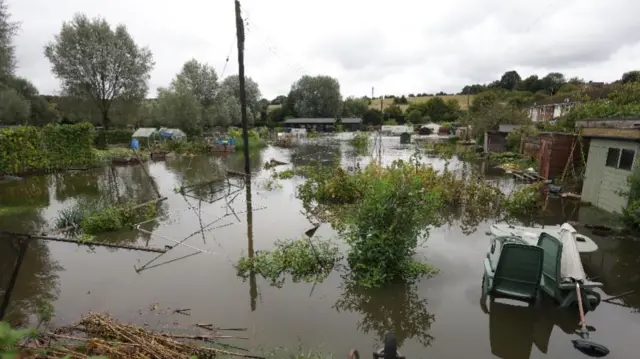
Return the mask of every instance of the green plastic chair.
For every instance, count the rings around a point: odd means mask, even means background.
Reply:
[[[492,299],[499,298],[511,299],[526,302],[530,304],[534,304],[538,302],[539,298],[540,288],[543,266],[544,252],[542,248],[525,244],[505,243],[502,248],[495,271],[489,258],[485,258],[484,263],[485,270],[483,280],[483,296],[488,296]]]
[[[562,242],[555,237],[543,231],[540,235],[537,246],[543,249],[544,253],[543,268],[543,272],[541,280],[541,290],[557,301],[564,308],[568,307],[572,304],[577,304],[577,297],[575,289],[575,283],[571,282],[563,282],[561,272],[561,265],[563,246]],[[586,280],[581,283],[584,307],[586,311],[593,311],[600,303],[601,299],[599,294],[592,289],[602,287],[602,283]]]

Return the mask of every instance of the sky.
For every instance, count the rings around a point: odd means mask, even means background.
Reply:
[[[563,72],[566,76],[609,82],[619,79],[624,72],[640,68],[640,1],[634,0],[445,0],[397,0],[384,2],[368,0],[242,0],[243,16],[247,20],[245,62],[246,74],[259,84],[263,97],[270,99],[288,92],[293,82],[304,75],[328,75],[339,79],[343,96],[370,96],[373,86],[375,95],[444,92],[457,93],[467,84],[492,82],[509,70],[517,70],[523,78],[532,74],[544,75],[549,72]],[[92,17],[104,17],[111,25],[124,24],[138,45],[150,48],[154,56],[155,66],[151,74],[149,98],[155,96],[156,88],[167,86],[186,61],[193,58],[212,65],[221,77],[238,74],[234,3],[230,0],[6,0],[13,18],[22,24],[15,42],[19,75],[28,79],[45,95],[59,92],[59,81],[51,74],[49,61],[43,55],[44,46],[54,39],[64,21],[69,21],[77,11]]]

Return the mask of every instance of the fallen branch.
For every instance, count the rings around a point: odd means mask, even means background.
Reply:
[[[246,331],[249,329],[245,328],[218,328],[213,325],[214,324],[208,324],[198,323],[194,325],[200,328],[212,331]]]
[[[13,233],[4,231],[0,231],[0,236],[18,237],[22,237],[30,239],[44,240],[60,242],[78,244],[76,245],[95,246],[99,246],[113,248],[133,250],[149,252],[162,253],[166,253],[167,249],[162,249],[150,247],[146,247],[131,245],[117,244],[101,242],[87,241],[77,240],[64,238],[44,236],[35,236],[27,234]]]
[[[138,209],[142,207],[157,203],[162,201],[167,200],[168,197],[161,197],[150,201],[139,204],[131,208],[133,210]]]
[[[190,315],[190,313],[188,313],[192,310],[190,309],[186,308],[188,309],[175,309],[174,312],[175,313],[186,315]]]
[[[243,339],[248,340],[248,337],[227,336],[211,335],[213,336],[199,335],[195,335],[175,334],[163,333],[159,335],[167,337],[178,339],[188,339],[192,340],[211,341],[215,342],[215,339]]]

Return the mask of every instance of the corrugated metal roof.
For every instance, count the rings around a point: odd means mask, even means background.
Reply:
[[[284,124],[334,124],[337,120],[333,118],[294,118],[292,119],[288,119],[284,121]],[[343,118],[342,121],[343,124],[354,124],[361,123],[363,119],[357,118]]]
[[[132,136],[133,137],[138,137],[142,138],[149,137],[158,131],[154,128],[140,128],[136,130]]]

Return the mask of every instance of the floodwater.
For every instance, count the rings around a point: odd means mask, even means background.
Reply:
[[[73,244],[31,241],[9,302],[7,321],[31,323],[42,303],[52,302],[55,309],[54,325],[70,324],[87,312],[107,311],[120,320],[158,328],[169,326],[191,327],[196,323],[211,323],[220,327],[246,327],[248,340],[238,339],[227,343],[250,348],[265,347],[318,348],[339,358],[356,346],[363,356],[379,346],[383,333],[394,330],[406,358],[583,358],[570,344],[579,323],[576,314],[556,311],[551,304],[536,310],[497,302],[484,310],[480,303],[482,260],[489,246],[485,232],[491,222],[483,223],[470,235],[455,225],[433,229],[425,246],[417,254],[442,272],[415,285],[396,285],[377,290],[364,290],[344,281],[337,271],[319,285],[287,281],[282,288],[271,287],[262,278],[239,279],[232,264],[247,251],[269,249],[277,239],[300,238],[311,225],[301,213],[301,204],[295,197],[295,188],[303,179],[278,180],[279,188],[267,190],[264,185],[271,174],[261,166],[271,158],[293,164],[277,167],[277,171],[342,156],[344,166],[357,165],[346,144],[308,145],[293,149],[269,148],[252,154],[252,225],[249,231],[245,190],[231,186],[224,189],[228,197],[202,190],[194,195],[212,203],[180,195],[174,190],[182,185],[197,184],[212,179],[221,164],[242,172],[243,156],[178,158],[146,165],[162,195],[168,197],[160,210],[167,218],[146,228],[154,234],[150,235],[134,230],[104,236],[97,239],[157,247],[172,245],[210,223],[204,236],[199,233],[148,264],[157,254],[129,250],[79,247]],[[29,178],[23,181],[0,184],[0,208],[12,208],[0,212],[0,230],[45,233],[59,211],[79,199],[105,193],[142,202],[155,197],[153,189],[140,165]],[[583,258],[588,274],[605,283],[603,298],[640,288],[640,243],[597,237],[580,225],[577,230],[595,239],[601,249]],[[637,329],[640,324],[640,295],[636,293],[612,304],[602,303],[595,312],[587,314],[587,323],[598,329],[590,337],[611,349],[610,358],[636,358]],[[602,214],[591,208],[583,208],[566,201],[551,201],[544,223],[557,224],[570,220],[593,224],[602,220]],[[0,285],[7,287],[18,252],[13,241],[2,239],[0,243]],[[386,163],[398,158],[408,159],[413,153],[411,146],[400,146],[398,137],[383,139],[382,154]],[[483,166],[453,161],[449,166],[466,171],[485,171],[486,176],[508,189],[514,182]],[[322,225],[315,236],[329,238],[336,235],[328,225]],[[441,169],[446,162],[440,159],[422,159]],[[190,316],[173,313],[176,308],[190,308]]]

